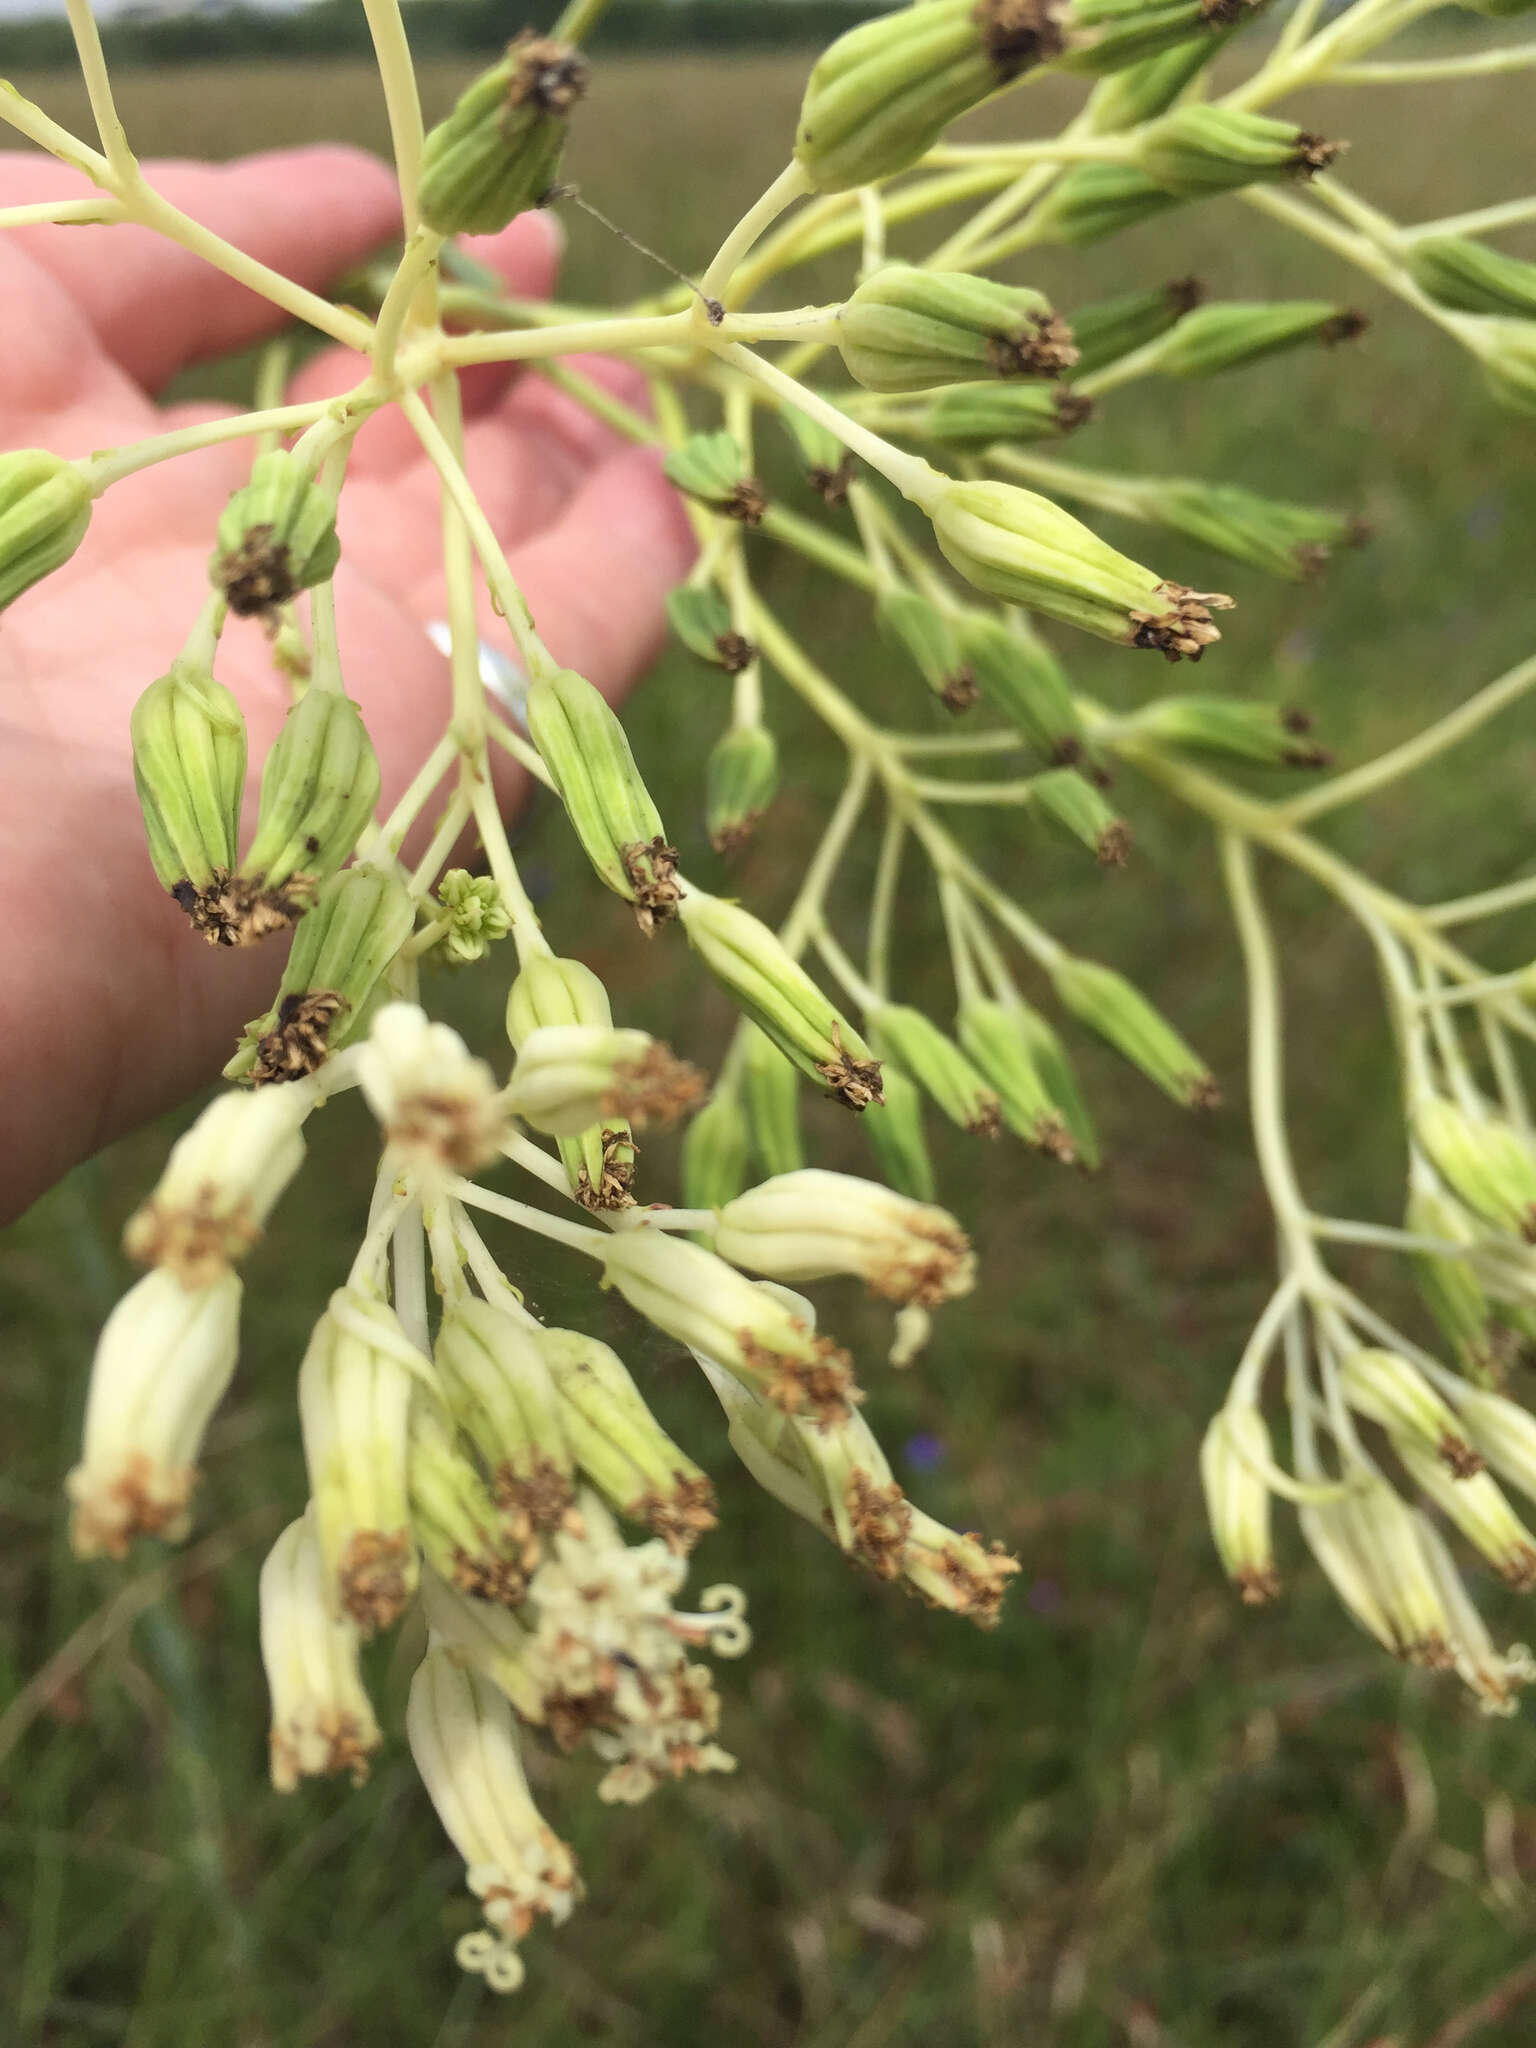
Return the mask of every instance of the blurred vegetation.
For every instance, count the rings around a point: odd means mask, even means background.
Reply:
[[[1530,1979],[1536,1768],[1527,1722],[1482,1722],[1451,1687],[1399,1670],[1354,1632],[1286,1529],[1287,1599],[1255,1619],[1224,1588],[1204,1531],[1194,1465],[1200,1433],[1267,1290],[1272,1234],[1245,1133],[1240,979],[1204,829],[1129,779],[1115,792],[1139,836],[1124,874],[994,825],[988,852],[1051,925],[1138,978],[1216,1064],[1230,1108],[1190,1121],[1094,1047],[1075,1045],[1107,1137],[1107,1166],[1090,1181],[1013,1149],[935,1133],[947,1193],[982,1248],[983,1283],[905,1376],[880,1366],[884,1318],[834,1289],[827,1317],[862,1346],[872,1419],[916,1498],[949,1521],[1006,1538],[1025,1568],[1002,1628],[982,1637],[859,1576],[734,1469],[709,1392],[616,1304],[591,1312],[563,1253],[509,1259],[541,1312],[581,1317],[635,1363],[668,1424],[714,1472],[726,1512],[696,1569],[747,1587],[757,1648],[720,1675],[736,1777],[692,1782],[633,1810],[598,1807],[592,1765],[530,1755],[537,1796],[584,1863],[589,1899],[564,1930],[529,1942],[527,1989],[498,2006],[450,1962],[471,1905],[398,1736],[411,1644],[379,1646],[371,1675],[393,1739],[365,1790],[269,1791],[254,1591],[260,1555],[303,1491],[293,1377],[311,1319],[344,1272],[372,1178],[365,1114],[352,1098],[327,1113],[303,1177],[250,1266],[247,1353],[212,1440],[193,1547],[88,1569],[68,1556],[60,1508],[96,1325],[128,1276],[115,1239],[172,1133],[148,1131],[78,1172],[4,1240],[0,1629],[0,2038],[52,2048],[491,2048],[691,2048],[1458,2048],[1517,2048],[1536,2034]],[[1200,684],[1304,703],[1346,763],[1390,743],[1529,651],[1536,480],[1527,425],[1495,411],[1449,342],[1234,203],[1196,208],[1081,257],[1047,252],[1034,271],[1064,305],[1197,269],[1220,292],[1340,294],[1381,318],[1355,350],[1286,360],[1217,386],[1142,386],[1109,404],[1073,450],[1108,465],[1215,476],[1359,510],[1378,538],[1310,588],[1278,588],[1182,543],[1158,546],[1160,567],[1241,601]],[[633,232],[692,267],[782,160],[803,65],[687,58],[604,67],[572,149],[571,173]],[[1391,1053],[1362,943],[1304,880],[1268,874],[1286,947],[1294,1125],[1304,1179],[1319,1209],[1393,1216],[1400,1192]],[[1350,172],[1367,194],[1411,221],[1523,190],[1530,169],[1525,81],[1323,99],[1308,117],[1354,143]],[[635,747],[690,869],[769,914],[781,907],[839,772],[785,691],[769,697],[794,780],[730,879],[702,832],[699,762],[726,709],[717,678],[670,656],[633,709]],[[1426,900],[1514,872],[1533,821],[1529,749],[1506,724],[1327,830],[1335,843]],[[383,147],[385,118],[364,70],[315,64],[125,78],[121,109],[142,147],[217,155],[327,133]],[[554,931],[610,979],[619,1012],[709,1058],[728,1026],[675,944],[645,948],[540,807],[521,844]],[[894,668],[843,592],[762,550],[768,588],[852,688],[922,719],[922,686]],[[641,259],[574,217],[567,277],[578,298],[650,287]],[[903,940],[905,986],[942,1015],[948,992],[935,907],[914,887]],[[1142,660],[1061,636],[1084,687],[1122,704],[1163,679]],[[440,982],[431,999],[489,1052],[500,1032],[496,973]],[[863,1167],[852,1120],[809,1104],[826,1163]],[[1044,83],[1010,104],[1007,119],[1049,128],[1070,94]],[[1361,1252],[1343,1270],[1403,1312],[1401,1273]],[[25,79],[64,120],[85,119],[72,83]],[[1517,1604],[1480,1581],[1502,1636],[1522,1632]],[[461,73],[427,67],[429,114],[445,107]],[[672,1186],[666,1145],[645,1161],[656,1194]]]

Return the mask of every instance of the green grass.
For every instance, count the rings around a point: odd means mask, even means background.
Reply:
[[[504,2006],[457,1978],[448,1953],[470,1905],[398,1736],[411,1644],[375,1652],[376,1693],[394,1738],[365,1790],[269,1791],[254,1582],[263,1547],[302,1497],[294,1373],[310,1320],[343,1272],[373,1172],[359,1105],[338,1105],[248,1274],[252,1315],[238,1386],[214,1428],[193,1548],[169,1568],[149,1549],[118,1570],[73,1562],[59,1512],[96,1324],[128,1276],[115,1239],[168,1137],[145,1132],[83,1169],[6,1236],[0,1268],[0,1523],[0,1997],[4,2041],[61,2048],[479,2048],[601,2042],[616,2048],[1123,2048],[1507,2048],[1533,2038],[1529,2011],[1442,2033],[1529,1954],[1536,1762],[1526,1723],[1484,1723],[1446,1686],[1401,1673],[1353,1631],[1285,1531],[1288,1599],[1256,1619],[1228,1596],[1201,1525],[1195,1447],[1266,1290],[1271,1229],[1245,1134],[1238,971],[1204,830],[1128,779],[1116,793],[1139,831],[1132,869],[1112,876],[1008,827],[987,851],[1048,924],[1137,977],[1214,1061],[1232,1107],[1196,1125],[1090,1046],[1081,1050],[1110,1159],[1093,1181],[939,1136],[946,1187],[984,1252],[983,1284],[905,1377],[877,1365],[880,1318],[838,1295],[828,1317],[863,1342],[872,1417],[916,1496],[939,1515],[1005,1537],[1025,1566],[1004,1626],[985,1638],[873,1585],[753,1490],[720,1442],[710,1395],[615,1305],[589,1310],[563,1254],[513,1267],[543,1311],[581,1316],[636,1364],[665,1420],[716,1475],[726,1514],[698,1569],[748,1588],[757,1648],[721,1676],[736,1777],[692,1783],[634,1810],[598,1807],[591,1767],[530,1756],[537,1795],[581,1855],[590,1897],[565,1930],[528,1943],[529,1986]],[[1236,206],[1203,208],[1037,272],[1065,304],[1197,268],[1228,292],[1341,294],[1384,316],[1359,349],[1259,369],[1219,387],[1146,387],[1079,437],[1085,460],[1215,476],[1363,510],[1379,538],[1313,589],[1279,589],[1179,543],[1157,549],[1169,572],[1242,601],[1201,683],[1305,702],[1346,761],[1391,742],[1529,650],[1530,427],[1494,410],[1450,344]],[[603,74],[570,169],[634,233],[693,266],[783,153],[802,65],[682,61]],[[1318,1207],[1392,1215],[1400,1176],[1390,1053],[1362,942],[1305,882],[1273,878],[1287,957],[1297,1151]],[[1353,143],[1359,188],[1410,220],[1520,190],[1530,171],[1523,85],[1517,80],[1323,100],[1308,115]],[[1335,844],[1426,899],[1503,879],[1522,860],[1532,812],[1523,714],[1329,833]],[[205,154],[340,133],[381,146],[385,123],[361,72],[322,66],[125,80],[129,130],[164,151]],[[533,880],[634,1021],[664,1027],[695,994],[681,947],[640,948],[625,917],[589,884],[548,808],[523,841]],[[724,882],[698,817],[698,764],[675,741],[724,717],[715,681],[670,658],[633,712],[636,749],[692,870]],[[780,907],[837,773],[783,692],[771,704],[795,778],[732,885],[765,912]],[[793,565],[771,565],[768,583],[837,673],[872,703],[899,687],[860,613]],[[647,287],[641,260],[576,220],[569,265],[575,295]],[[947,999],[935,910],[914,890],[903,955],[914,1000]],[[1062,638],[1084,687],[1124,703],[1162,678],[1137,660]],[[441,1005],[489,1050],[499,1030],[495,972],[440,985]],[[850,1120],[815,1111],[827,1163],[862,1164]],[[725,1008],[707,1000],[684,1046],[707,1057],[724,1042]],[[1402,1277],[1363,1253],[1342,1270],[1395,1301]],[[938,1470],[917,1473],[901,1447],[926,1434],[944,1446]],[[83,119],[77,92],[50,81],[49,106]],[[1521,1633],[1519,1610],[1493,1591],[1499,1629]],[[433,112],[455,81],[428,76]]]

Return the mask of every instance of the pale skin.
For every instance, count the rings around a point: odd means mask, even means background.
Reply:
[[[128,477],[98,503],[89,536],[72,562],[0,615],[0,1038],[7,1049],[0,1112],[0,1223],[16,1215],[73,1164],[215,1076],[242,1023],[265,1008],[281,970],[282,940],[243,952],[214,951],[196,937],[149,867],[132,777],[127,723],[134,699],[176,656],[208,591],[207,561],[220,507],[249,471],[250,444],[234,441]],[[539,379],[487,366],[464,379],[467,461],[474,485],[551,652],[617,699],[655,656],[664,628],[663,596],[690,564],[690,530],[652,452],[631,447]],[[278,330],[283,316],[195,258],[135,227],[37,227],[0,237],[0,448],[43,446],[73,458],[217,415],[218,406],[157,407],[154,397],[184,365],[240,349]],[[422,629],[444,615],[437,479],[406,422],[393,411],[369,423],[357,438],[344,497],[336,597],[346,690],[359,702],[381,759],[386,811],[445,726],[450,695],[448,665]],[[319,291],[399,230],[397,186],[384,165],[351,150],[326,147],[266,154],[226,166],[146,164],[147,175],[165,195],[246,251]],[[242,702],[250,731],[250,794],[289,697],[259,626],[230,622],[216,671]],[[559,231],[542,215],[469,247],[524,297],[548,292],[558,263]],[[70,173],[39,155],[0,152],[0,206],[73,195]],[[331,346],[304,366],[291,392],[298,402],[350,389],[365,372],[360,358]],[[631,402],[638,394],[610,364],[582,365]],[[508,763],[502,806],[519,803],[523,780]],[[481,630],[509,645],[487,604]]]

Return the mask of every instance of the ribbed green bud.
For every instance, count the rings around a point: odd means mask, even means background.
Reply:
[[[1230,1404],[1219,1410],[1206,1431],[1200,1455],[1200,1469],[1209,1522],[1222,1566],[1247,1605],[1259,1605],[1277,1596],[1279,1589],[1270,1532],[1270,1491],[1260,1470],[1273,1459],[1268,1430],[1256,1406]]]
[[[1065,1163],[1073,1163],[1078,1151],[1062,1110],[1052,1096],[1029,1032],[1024,1007],[979,997],[969,997],[961,1001],[957,1021],[961,1046],[1000,1100],[1003,1119],[1019,1137]]]
[[[1402,255],[1402,262],[1419,288],[1438,303],[1468,313],[1536,318],[1536,263],[1516,259],[1468,237],[1438,236],[1410,241]]]
[[[874,608],[878,629],[887,643],[905,651],[930,689],[951,713],[965,711],[976,701],[977,689],[963,658],[951,616],[920,592],[904,587],[888,587],[877,592]]]
[[[920,1202],[935,1199],[937,1184],[923,1128],[923,1092],[894,1061],[884,1069],[884,1104],[866,1114],[860,1127],[870,1141],[885,1179],[900,1193]]]
[[[828,428],[796,407],[784,406],[779,409],[778,417],[792,439],[811,486],[827,505],[835,507],[845,503],[854,468],[854,459],[851,453]]]
[[[1488,1295],[1467,1257],[1415,1254],[1412,1262],[1423,1302],[1465,1371],[1485,1385],[1494,1379],[1505,1360],[1509,1333],[1498,1321]],[[1470,1247],[1478,1235],[1464,1206],[1417,1172],[1406,1204],[1405,1225],[1412,1234]]]
[[[1031,800],[1042,817],[1062,832],[1084,845],[1106,866],[1124,866],[1131,847],[1131,829],[1114,811],[1099,790],[1074,768],[1064,767],[1036,777],[1030,783]]]
[[[714,1490],[705,1473],[662,1429],[621,1360],[607,1345],[572,1330],[542,1329],[535,1339],[558,1392],[562,1425],[581,1471],[618,1512],[651,1528],[674,1552],[685,1553],[717,1523]]]
[[[505,1024],[512,1046],[518,1050],[536,1029],[572,1025],[611,1030],[612,1016],[607,992],[600,978],[580,961],[536,954],[522,967],[509,992]],[[583,1206],[596,1211],[631,1206],[636,1149],[628,1119],[614,1114],[575,1136],[562,1136],[556,1140],[572,1191]]]
[[[299,1079],[320,1068],[328,1054],[358,1034],[365,1021],[366,1007],[391,963],[412,932],[416,910],[404,882],[381,870],[362,865],[341,871],[321,886],[313,907],[301,918],[272,1009],[246,1026],[239,1049],[223,1071],[227,1079],[250,1077],[255,1084]]]
[[[291,922],[312,901],[317,886],[349,858],[379,799],[381,780],[377,759],[357,705],[341,693],[312,688],[289,712],[264,766],[256,832],[237,873],[261,899],[258,907]]]
[[[233,926],[219,912],[217,901],[235,863],[240,810],[246,770],[246,727],[238,701],[206,671],[179,662],[141,694],[130,717],[135,779],[154,872],[210,944],[236,944]]]
[[[443,1393],[456,1422],[483,1459],[496,1503],[521,1534],[556,1528],[575,1498],[575,1461],[562,1424],[559,1396],[533,1329],[523,1320],[490,1303],[466,1296],[445,1312],[433,1351]]]
[[[681,1175],[684,1205],[690,1208],[712,1210],[723,1205],[746,1187],[749,1162],[749,1135],[747,1119],[739,1095],[732,1089],[717,1090],[688,1124],[682,1147]]]
[[[210,579],[238,616],[261,616],[290,601],[298,592],[329,580],[339,560],[335,497],[312,480],[287,451],[275,450],[256,457],[249,482],[232,494],[219,520]]]
[[[1039,292],[957,272],[938,272],[891,262],[862,282],[837,314],[838,346],[849,375],[866,388],[878,392],[906,392],[990,377],[1057,377],[1077,360],[1070,329]]]
[[[678,908],[687,935],[711,975],[800,1070],[823,1082],[837,1099],[856,1111],[881,1100],[880,1068],[867,1045],[765,924],[740,906],[692,888]]]
[[[25,449],[0,454],[0,610],[4,610],[24,591],[62,566],[77,550],[89,526],[93,501],[89,484],[81,468],[45,450]]]
[[[779,779],[778,750],[772,732],[760,725],[730,727],[711,749],[706,768],[706,819],[711,844],[718,853],[734,852],[747,842],[778,791]]]
[[[802,104],[795,148],[795,157],[820,192],[848,190],[908,168],[932,146],[950,122],[1062,47],[1048,0],[920,0],[855,27],[836,40],[814,66]]]
[[[1308,179],[1331,164],[1346,145],[1327,141],[1288,122],[1206,103],[1188,104],[1150,124],[1137,139],[1135,162],[1155,184],[1180,197],[1193,198],[1235,189],[1254,182],[1285,178]]]
[[[1152,120],[1169,109],[1228,39],[1220,32],[1189,40],[1102,78],[1090,95],[1085,111],[1090,129],[1095,134],[1117,133]]]
[[[666,602],[669,621],[679,640],[698,657],[732,675],[743,672],[757,655],[752,643],[733,629],[730,611],[721,595],[710,585],[682,585],[669,592]]]
[[[1409,1436],[1395,1436],[1392,1445],[1412,1480],[1420,1487],[1515,1591],[1528,1592],[1536,1588],[1536,1538],[1518,1517],[1500,1486],[1482,1466],[1481,1457],[1465,1476],[1459,1476],[1443,1457]]]
[[[683,446],[667,454],[664,473],[676,487],[718,513],[752,527],[759,524],[767,505],[761,480],[748,472],[745,454],[730,432],[693,435]]]
[[[1083,750],[1083,731],[1065,672],[1044,642],[1020,621],[1009,622],[982,611],[968,611],[956,622],[959,642],[966,666],[981,697],[1022,732],[1051,763],[1065,763],[1079,759]]]
[[[1314,768],[1327,766],[1332,756],[1307,740],[1313,723],[1305,712],[1268,703],[1246,703],[1218,697],[1192,695],[1157,698],[1126,723],[1138,742],[1145,738],[1157,745],[1271,766]]]
[[[746,1027],[746,1049],[742,1071],[742,1095],[751,1154],[765,1175],[776,1175],[799,1170],[806,1164],[799,1119],[799,1083],[796,1069],[766,1034],[750,1025]]]
[[[1359,545],[1369,537],[1369,528],[1352,516],[1322,508],[1274,500],[1235,485],[1211,484],[1189,478],[1141,478],[1127,481],[1126,508],[1132,515],[1181,533],[1270,574],[1297,582],[1317,574],[1337,548]]]
[[[1388,1350],[1366,1346],[1345,1356],[1339,1367],[1340,1387],[1349,1406],[1386,1430],[1396,1445],[1405,1440],[1441,1459],[1455,1477],[1469,1479],[1484,1468],[1484,1460],[1471,1446],[1455,1412],[1411,1362]]]
[[[1080,356],[1072,376],[1092,373],[1159,338],[1202,302],[1205,288],[1197,278],[1187,277],[1163,285],[1120,295],[1076,310],[1073,316],[1073,329]]]
[[[1529,320],[1490,318],[1484,324],[1485,345],[1479,349],[1479,360],[1485,382],[1494,400],[1506,409],[1526,415],[1536,414],[1536,324]]]
[[[461,96],[450,114],[427,134],[422,154],[420,208],[424,223],[441,235],[497,233],[521,212],[543,202],[555,183],[569,113],[587,90],[588,63],[575,48],[525,29],[509,46],[501,62],[481,74]]]
[[[1199,307],[1185,316],[1161,339],[1142,373],[1194,378],[1213,375],[1311,342],[1331,347],[1359,336],[1368,324],[1361,314],[1318,301],[1255,303],[1228,301]]]
[[[1065,954],[1050,968],[1052,981],[1059,1000],[1074,1017],[1101,1036],[1175,1101],[1194,1109],[1209,1109],[1220,1105],[1220,1090],[1206,1065],[1129,981],[1110,968]]]
[[[992,1138],[1000,1129],[1002,1111],[999,1098],[958,1045],[914,1007],[886,1003],[869,1017],[871,1038],[882,1058],[902,1067],[953,1123],[974,1134]]]
[[[528,690],[526,712],[530,735],[551,772],[558,793],[590,863],[606,886],[634,905],[638,924],[646,935],[675,914],[681,890],[675,876],[677,851],[668,844],[660,816],[638,771],[621,722],[596,687],[572,670],[534,679]]]
[[[1031,232],[1037,243],[1084,246],[1129,228],[1180,204],[1175,196],[1154,183],[1137,167],[1121,163],[1088,163],[1071,166],[1043,198],[1031,216]]]
[[[1112,73],[1193,41],[1206,50],[1218,43],[1218,31],[1230,28],[1256,10],[1259,0],[1175,0],[1175,4],[1145,4],[1145,0],[1074,0],[1060,18],[1068,39],[1067,51],[1055,60],[1057,68],[1096,75]]]
[[[448,1409],[424,1388],[416,1389],[410,1409],[407,1468],[411,1534],[431,1567],[460,1593],[505,1607],[517,1607],[525,1598],[537,1554],[518,1531],[508,1528],[478,1471],[458,1445]]]
[[[1027,442],[1067,435],[1092,417],[1094,401],[1063,386],[980,383],[949,386],[937,394],[902,426],[916,437],[963,448],[980,448],[995,442]]]
[[[1005,600],[1060,619],[1103,638],[1162,652],[1168,660],[1196,659],[1221,635],[1210,621],[1210,610],[1229,608],[1233,600],[1221,594],[1202,594],[1165,580],[1118,552],[1045,497],[1012,484],[950,481],[932,511],[936,539],[947,560],[975,586]]]
[[[1019,999],[1010,1004],[1027,1050],[1038,1071],[1050,1099],[1063,1116],[1075,1150],[1078,1164],[1087,1170],[1095,1170],[1101,1162],[1101,1152],[1096,1129],[1081,1094],[1074,1071],[1055,1030],[1039,1012]]]
[[[1498,1229],[1536,1244],[1536,1156],[1519,1132],[1499,1117],[1474,1118],[1449,1098],[1425,1094],[1412,1107],[1409,1120],[1412,1136],[1443,1181],[1473,1212]]]

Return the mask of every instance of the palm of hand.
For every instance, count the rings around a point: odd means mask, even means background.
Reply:
[[[145,853],[126,734],[132,702],[179,650],[207,587],[207,563],[220,507],[249,471],[250,443],[235,441],[135,474],[103,497],[74,561],[0,616],[0,942],[8,970],[0,987],[0,1027],[9,1057],[0,1146],[7,1168],[0,1218],[17,1212],[68,1165],[210,1076],[242,1021],[265,1006],[281,966],[274,949],[212,954],[156,883]],[[222,411],[210,405],[157,408],[153,395],[187,362],[228,352],[278,328],[281,316],[198,261],[141,230],[119,227],[23,229],[0,241],[0,447],[46,446],[71,457],[141,439]],[[664,595],[688,562],[687,530],[651,454],[630,448],[544,383],[487,371],[464,381],[467,462],[476,490],[552,652],[617,696],[656,650]],[[447,666],[422,629],[444,613],[436,477],[399,414],[388,412],[358,435],[343,501],[336,595],[344,673],[379,752],[387,807],[446,723]],[[394,183],[378,163],[345,150],[320,149],[258,157],[230,167],[148,165],[148,176],[176,203],[249,252],[316,289],[398,229]],[[246,710],[254,770],[281,722],[288,694],[259,627],[231,621],[217,668]],[[475,250],[526,297],[549,290],[557,237],[537,214]],[[0,154],[0,205],[60,197],[67,174],[39,156]],[[332,347],[305,366],[292,395],[304,400],[350,389],[364,371],[359,357]],[[486,605],[482,630],[502,633]]]

